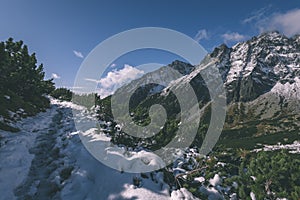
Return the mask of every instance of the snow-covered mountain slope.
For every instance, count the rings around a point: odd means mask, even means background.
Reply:
[[[229,110],[236,104],[244,103],[247,117],[250,121],[255,118],[262,119],[271,118],[280,114],[285,115],[299,115],[300,107],[298,103],[300,98],[300,36],[296,36],[289,38],[277,32],[271,32],[262,34],[247,41],[239,43],[230,48],[223,44],[218,47],[188,74],[172,82],[164,91],[168,91],[171,87],[181,87],[188,82],[192,85],[197,95],[200,102],[205,103],[208,101],[207,97],[211,97],[206,87],[212,83],[208,82],[204,82],[200,72],[206,69],[208,63],[215,63],[221,75],[226,92],[226,96]],[[218,77],[213,74],[209,74],[209,78],[205,80],[213,80]],[[235,117],[239,118],[237,113],[230,113],[229,111],[228,115],[237,115]]]
[[[178,60],[167,66],[178,71],[183,77],[178,77],[172,73],[167,67],[163,67],[140,78],[119,89],[125,91],[132,92],[131,90],[142,83],[149,82],[160,82],[168,88],[175,87],[179,87],[187,82],[191,83],[200,101],[202,100],[207,101],[209,97],[207,86],[211,83],[206,83],[200,75],[207,63],[214,62],[219,70],[221,76],[226,90],[227,103],[244,102],[252,101],[260,96],[269,92],[274,93],[288,99],[299,99],[300,95],[299,79],[300,75],[300,36],[296,36],[289,38],[275,31],[262,34],[247,41],[238,43],[230,48],[223,44],[217,48],[210,54],[198,65],[194,67]],[[139,90],[135,97],[140,96],[144,97],[161,92],[164,87],[152,85]],[[213,80],[217,76],[211,75],[209,80]],[[173,78],[173,81],[165,81]]]
[[[219,60],[218,65],[227,89],[227,97],[229,102],[248,101],[254,100],[259,96],[270,91],[279,93],[287,98],[298,98],[300,93],[299,83],[298,82],[300,75],[300,48],[299,37],[288,38],[285,36],[277,32],[269,32],[253,38],[248,41],[239,43],[231,48],[229,48],[223,45],[215,49],[213,53],[210,56]]]
[[[176,60],[170,64],[152,72],[148,73],[137,79],[125,85],[118,89],[115,93],[121,93],[124,91],[127,93],[133,93],[137,88],[143,86],[142,90],[137,90],[134,98],[142,99],[141,98],[161,92],[164,88],[170,84],[170,82],[179,78],[183,75],[186,75],[191,73],[195,68],[194,66],[184,62]]]
[[[97,160],[86,150],[80,139],[79,134],[74,125],[72,109],[75,109],[78,114],[74,117],[78,117],[83,120],[87,120],[85,108],[66,102],[52,101],[52,107],[45,112],[35,117],[25,119],[16,124],[22,131],[18,133],[14,133],[1,131],[0,162],[0,199],[70,199],[74,200],[89,199],[109,199],[113,200],[122,199],[180,199],[184,197],[191,200],[193,197],[191,193],[185,190],[174,191],[170,194],[168,186],[163,181],[163,176],[161,172],[150,173],[144,174],[144,178],[139,174],[121,172],[108,167]],[[137,187],[133,185],[133,178],[138,178],[141,182],[142,187]]]
[[[219,46],[200,63],[187,73],[169,83],[165,88],[161,88],[153,94],[143,87],[131,98],[135,102],[132,107],[138,111],[143,109],[138,107],[138,104],[147,106],[159,103],[170,105],[168,108],[172,110],[170,116],[179,116],[179,113],[172,108],[177,108],[176,97],[170,96],[172,89],[184,89],[180,91],[185,91],[187,84],[191,85],[198,99],[200,107],[203,108],[216,99],[211,95],[224,96],[213,90],[214,93],[209,93],[208,86],[221,91],[221,88],[225,88],[227,103],[226,121],[222,133],[221,138],[228,140],[223,142],[230,146],[232,138],[237,139],[236,143],[242,144],[241,138],[253,139],[249,144],[248,148],[254,148],[257,141],[276,143],[289,139],[289,142],[298,140],[300,127],[299,121],[300,117],[299,113],[300,109],[299,101],[300,95],[300,36],[296,36],[289,38],[277,32],[270,32],[262,34],[247,41],[239,43],[230,48],[225,45]],[[162,68],[152,73],[151,77],[155,76],[159,79],[171,73],[163,70],[167,68]],[[218,78],[217,73],[212,73],[214,70],[207,70],[214,65],[216,66],[220,73],[222,81],[217,82]],[[202,119],[209,119],[209,111],[206,111],[207,116],[202,116]],[[133,85],[139,85],[132,82],[125,87],[129,88]],[[119,90],[129,91],[124,87]],[[162,72],[162,76],[157,72]],[[270,138],[265,141],[265,138]]]

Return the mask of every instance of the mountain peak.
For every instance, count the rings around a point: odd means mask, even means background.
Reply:
[[[222,44],[214,49],[213,52],[209,55],[212,57],[218,57],[222,55],[224,53],[230,49],[227,45],[223,43],[224,44]]]
[[[182,74],[184,75],[188,74],[192,71],[193,71],[195,67],[194,66],[190,64],[179,60],[177,60],[173,61],[170,65],[169,63],[168,67],[172,67],[171,68],[176,70]]]
[[[299,58],[300,38],[299,36],[294,36],[293,38],[289,38],[277,31],[273,31],[269,32],[266,32],[247,41],[238,43],[230,49],[224,45],[216,48],[210,55],[219,59],[218,67],[222,76],[228,92],[227,96],[229,100],[234,102],[239,101],[250,101],[267,92],[270,91],[279,80],[285,80],[283,81],[293,83],[296,76],[300,74]]]
[[[276,30],[273,31],[269,31],[261,33],[258,37],[274,37],[272,38],[276,37],[280,37],[280,36],[283,37],[281,36],[285,36],[278,31]]]

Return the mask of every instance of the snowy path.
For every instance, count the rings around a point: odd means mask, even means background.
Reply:
[[[70,199],[74,200],[89,199],[109,199],[113,200],[118,199],[170,199],[169,192],[160,182],[156,183],[149,178],[143,179],[143,186],[140,188],[134,188],[132,184],[134,176],[140,176],[139,174],[121,173],[104,165],[90,155],[82,144],[78,134],[75,129],[72,113],[72,104],[56,102],[48,111],[37,116],[23,120],[18,125],[22,131],[18,133],[12,133],[0,131],[1,138],[0,155],[0,199]]]
[[[15,199],[14,194],[14,188],[21,184],[26,177],[29,171],[31,164],[32,159],[34,158],[34,154],[30,154],[29,150],[34,144],[36,136],[43,132],[47,131],[50,125],[49,120],[56,114],[56,110],[57,109],[53,108],[44,113],[41,113],[36,116],[27,118],[16,124],[16,125],[21,131],[17,133],[6,132],[4,131],[0,131],[1,138],[0,143],[0,199]]]
[[[61,110],[58,110],[58,113],[52,118],[52,122],[47,130],[38,134],[35,141],[35,145],[28,151],[35,155],[32,161],[29,173],[26,179],[19,187],[15,189],[15,194],[21,199],[27,199],[31,198],[40,199],[45,199],[46,196],[48,200],[49,199],[59,199],[60,184],[54,181],[58,174],[56,174],[59,168],[64,165],[60,152],[59,148],[55,146],[56,142],[57,132],[62,126],[62,122],[63,114]]]

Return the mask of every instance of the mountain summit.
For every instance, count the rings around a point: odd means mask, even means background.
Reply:
[[[300,126],[298,122],[300,118],[299,112],[300,108],[298,103],[300,98],[300,37],[296,36],[289,38],[277,32],[268,32],[252,38],[247,41],[238,43],[232,47],[227,47],[224,43],[215,49],[212,53],[208,54],[200,64],[195,66],[179,61],[175,61],[169,65],[147,74],[140,78],[120,88],[117,92],[134,92],[130,100],[130,112],[135,114],[132,117],[141,124],[146,125],[151,121],[148,114],[151,105],[160,104],[166,108],[168,117],[173,123],[167,122],[167,126],[157,138],[166,138],[162,135],[169,135],[167,129],[175,131],[177,129],[173,125],[180,122],[180,106],[178,101],[172,92],[176,88],[187,89],[186,84],[191,85],[198,99],[200,109],[205,107],[205,111],[202,115],[202,124],[198,131],[197,145],[201,145],[204,136],[211,119],[210,110],[210,105],[213,100],[207,86],[211,85],[210,81],[214,81],[216,74],[209,74],[209,78],[202,77],[204,71],[210,63],[214,63],[221,74],[222,80],[221,84],[225,88],[227,103],[227,111],[226,120],[221,137],[220,143],[230,147],[233,145],[232,140],[237,140],[235,145],[238,146],[244,145],[241,139],[248,139],[249,143],[248,147],[253,149],[258,142],[269,142],[274,143],[287,141],[289,137],[292,141],[299,136]],[[147,84],[137,89],[137,85],[145,82],[145,80],[152,82],[160,82],[164,85],[154,84]],[[182,77],[176,77],[168,67],[178,71]],[[146,143],[149,148],[152,138]]]
[[[272,91],[289,98],[300,98],[299,92],[300,80],[300,37],[296,36],[292,38],[288,38],[278,32],[267,32],[269,33],[264,33],[245,42],[241,42],[230,48],[224,45],[222,45],[214,50],[210,55],[212,58],[216,58],[220,61],[217,64],[224,80],[224,83],[227,89],[227,97],[230,102],[250,101],[267,92]]]

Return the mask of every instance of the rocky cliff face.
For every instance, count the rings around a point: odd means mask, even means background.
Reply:
[[[229,102],[245,102],[254,100],[259,96],[270,91],[283,95],[288,98],[299,98],[300,56],[300,50],[299,46],[300,37],[296,36],[292,38],[288,38],[276,32],[272,32],[263,34],[248,41],[236,44],[231,49],[224,45],[222,45],[214,50],[210,55],[213,58],[219,59],[218,66],[222,75],[225,86],[227,90],[227,97]]]
[[[130,112],[135,113],[135,117],[140,122],[146,121],[147,123],[151,121],[147,113],[151,105],[156,104],[162,104],[167,110],[168,117],[171,117],[173,125],[180,122],[180,106],[174,95],[171,91],[178,89],[184,92],[187,88],[187,83],[191,85],[198,99],[199,107],[206,109],[202,117],[204,121],[198,131],[199,138],[205,136],[207,126],[210,122],[210,103],[212,99],[207,86],[211,86],[216,78],[216,73],[202,73],[212,65],[216,65],[222,79],[215,88],[224,87],[227,100],[227,111],[226,122],[222,134],[221,143],[230,146],[235,144],[246,145],[242,141],[247,138],[249,142],[249,148],[253,148],[258,143],[263,143],[267,141],[271,143],[284,142],[291,140],[299,139],[300,123],[300,104],[300,36],[296,36],[289,38],[277,32],[271,32],[262,34],[247,41],[239,43],[230,48],[223,44],[217,48],[202,61],[199,65],[193,66],[180,61],[175,61],[166,67],[162,67],[156,71],[149,73],[125,86],[124,86],[116,92],[124,92],[124,96],[128,93],[132,93],[130,104]],[[163,139],[169,130],[175,130],[173,126],[169,122],[169,126],[161,136]],[[147,84],[137,89],[137,84],[146,83],[163,83],[161,84]],[[172,69],[176,70],[181,74],[180,78]],[[198,143],[201,144],[201,138]]]
[[[207,56],[205,63],[201,63],[197,66],[190,65],[181,61],[175,61],[167,66],[176,70],[185,76],[175,80],[170,84],[167,85],[170,87],[189,81],[197,91],[197,87],[203,87],[205,84],[200,75],[201,68],[211,60],[217,60],[216,64],[222,77],[226,90],[228,103],[243,102],[248,102],[254,100],[263,94],[270,92],[275,93],[286,98],[300,98],[300,36],[296,36],[289,38],[277,32],[271,32],[262,34],[247,41],[239,43],[230,48],[223,44],[215,49],[212,53]],[[137,81],[143,82],[146,79],[158,80],[162,82],[171,74],[167,72],[166,66],[156,71],[147,74]],[[160,92],[163,87],[150,90]]]

